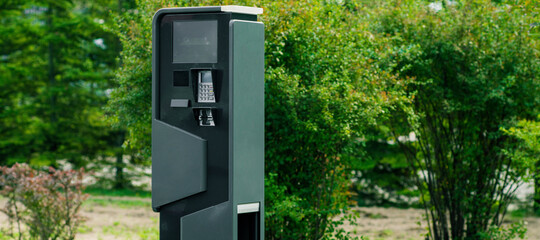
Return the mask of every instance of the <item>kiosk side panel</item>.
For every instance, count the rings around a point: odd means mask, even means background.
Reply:
[[[231,153],[233,177],[232,186],[235,213],[233,218],[234,228],[238,229],[237,235],[233,238],[240,240],[246,239],[253,240],[263,239],[262,229],[264,217],[262,213],[264,206],[264,25],[258,22],[234,20],[230,22],[231,48],[231,63],[232,95],[231,108],[232,116],[231,138],[232,148]],[[259,207],[251,208],[247,211],[240,211],[239,206],[257,206],[257,202]]]

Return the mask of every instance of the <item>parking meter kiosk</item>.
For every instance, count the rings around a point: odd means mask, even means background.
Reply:
[[[255,240],[263,239],[264,201],[264,25],[257,21],[257,15],[263,13],[261,8],[231,6],[160,9],[155,15],[153,22],[153,34],[152,145],[152,208],[160,214],[160,239],[165,240],[175,239],[188,240],[244,239]]]

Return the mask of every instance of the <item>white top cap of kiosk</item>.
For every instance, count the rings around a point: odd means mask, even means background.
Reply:
[[[258,15],[264,13],[262,8],[231,5],[227,6],[214,6],[192,7],[168,8],[163,8],[156,12],[154,17],[158,17],[164,14],[173,14],[178,13],[182,14],[187,13],[187,14],[192,13],[203,13],[222,12],[226,12],[243,14],[250,15]]]
[[[251,7],[239,6],[233,5],[230,5],[226,6],[221,6],[221,11],[226,12],[238,13],[245,14],[254,15],[258,15],[263,13],[263,9],[261,8]]]

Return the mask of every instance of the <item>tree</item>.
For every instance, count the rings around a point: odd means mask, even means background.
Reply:
[[[86,161],[107,150],[108,146],[104,140],[110,133],[110,126],[104,121],[102,107],[107,99],[106,89],[110,86],[111,71],[116,65],[114,36],[103,31],[100,25],[108,13],[105,7],[112,2],[104,0],[92,2],[63,0],[59,1],[37,1],[3,1],[0,17],[0,53],[2,62],[0,69],[0,164],[11,164],[18,162],[28,162],[35,165],[56,165],[56,160],[65,159],[79,166],[83,165]]]
[[[501,127],[513,127],[518,119],[532,119],[539,111],[539,84],[540,68],[538,39],[528,33],[531,24],[537,21],[534,1],[504,1],[494,2],[486,1],[443,1],[440,9],[426,1],[392,1],[388,3],[378,3],[377,10],[372,13],[372,30],[380,37],[390,38],[395,44],[397,63],[393,71],[405,79],[413,79],[407,86],[407,92],[411,95],[410,104],[398,105],[389,124],[396,140],[412,131],[416,133],[417,141],[399,141],[401,147],[417,173],[422,174],[418,182],[427,214],[431,239],[480,239],[493,226],[501,226],[508,205],[521,181],[523,163],[503,153],[503,149],[508,147],[512,140],[501,132]],[[405,57],[401,56],[401,50],[408,50],[414,54]]]

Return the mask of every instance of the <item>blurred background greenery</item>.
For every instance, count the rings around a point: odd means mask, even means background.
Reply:
[[[524,183],[533,184],[535,193],[522,200],[527,213],[540,210],[539,138],[540,6],[535,0],[459,0],[455,1],[397,0],[374,1],[356,0],[257,1],[177,0],[101,0],[91,1],[69,0],[1,0],[0,8],[0,166],[23,162],[37,168],[48,166],[94,169],[96,179],[87,191],[95,195],[121,194],[147,196],[148,185],[144,186],[150,164],[151,76],[151,21],[156,9],[168,7],[224,5],[228,4],[262,7],[265,12],[260,18],[266,29],[266,73],[265,77],[266,125],[266,239],[349,239],[354,235],[342,228],[343,222],[362,222],[349,208],[359,206],[424,207],[429,239],[487,239],[520,237],[517,230],[501,230],[508,205],[515,201],[516,189]]]

